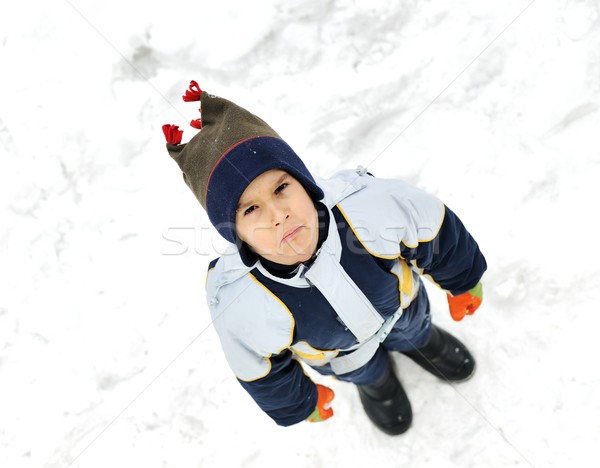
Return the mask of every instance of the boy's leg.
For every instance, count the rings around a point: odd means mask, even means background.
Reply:
[[[395,373],[387,352],[383,347],[379,347],[378,351],[368,363],[353,372],[335,376],[340,380],[356,384],[363,407],[370,420],[381,430],[390,435],[396,435],[405,432],[410,426],[412,419],[412,411],[410,402]],[[314,369],[324,374],[332,374],[331,369],[324,367]]]
[[[418,295],[409,306],[403,312],[402,316],[395,325],[382,345],[389,350],[403,352],[419,348],[427,344],[431,336],[432,328],[430,306],[427,293],[423,284],[421,283],[419,289]]]
[[[409,307],[405,310],[405,314],[383,343],[387,349],[401,352],[432,374],[444,380],[451,381],[463,381],[474,375],[475,363],[473,356],[462,342],[447,332],[431,323],[430,307],[425,287],[421,284],[418,296]]]
[[[367,385],[357,385],[358,390],[362,405],[366,413],[373,423],[381,430],[389,435],[398,435],[407,431],[412,423],[412,409],[408,398],[388,358],[388,365],[383,373],[378,380]],[[387,356],[387,351],[380,347],[378,350]]]
[[[437,326],[433,325],[430,339],[425,346],[415,349],[402,352],[408,357],[425,369],[442,380],[457,382],[468,380],[474,374],[475,368],[475,360],[469,351],[463,343],[455,337]]]

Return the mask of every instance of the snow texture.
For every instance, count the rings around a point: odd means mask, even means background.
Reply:
[[[600,197],[600,3],[592,0],[508,0],[504,2],[385,0],[304,0],[163,2],[70,0],[15,2],[0,17],[0,320],[0,466],[5,467],[328,467],[597,467],[600,438],[600,363],[598,349],[600,266],[598,214],[593,214]],[[414,425],[406,435],[391,438],[371,427],[352,385],[310,374],[336,391],[335,417],[325,423],[279,428],[245,394],[226,365],[204,299],[206,265],[225,247],[164,149],[163,123],[182,125],[186,141],[196,132],[186,123],[198,117],[196,103],[183,103],[180,97],[192,78],[207,90],[237,102],[268,121],[321,177],[362,164],[378,177],[399,177],[435,194],[457,212],[478,241],[488,260],[484,304],[474,316],[456,324],[450,319],[443,291],[428,283],[435,321],[467,342],[479,362],[475,378],[453,386],[435,379],[401,355],[393,358],[414,407]]]

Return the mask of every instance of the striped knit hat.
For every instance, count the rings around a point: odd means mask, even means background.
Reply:
[[[183,97],[184,102],[200,101],[201,118],[191,121],[192,128],[201,129],[187,144],[181,144],[183,131],[178,126],[166,124],[162,127],[167,141],[167,150],[183,172],[183,178],[207,213],[211,222],[222,236],[232,243],[236,243],[235,222],[236,210],[239,199],[246,188],[257,176],[271,169],[284,170],[300,181],[314,200],[321,200],[324,195],[305,165],[287,143],[263,120],[228,100],[210,94],[201,90],[196,81],[191,81],[190,86]]]

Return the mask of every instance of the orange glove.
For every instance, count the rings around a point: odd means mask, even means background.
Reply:
[[[472,315],[477,309],[481,305],[483,297],[482,284],[480,281],[476,286],[467,292],[453,297],[449,292],[447,295],[451,317],[456,321],[460,321],[467,315]]]
[[[332,389],[316,383],[318,394],[318,399],[317,404],[315,409],[307,419],[307,421],[312,422],[321,422],[333,416],[334,414],[333,410],[330,406],[331,401],[334,399],[335,395]]]

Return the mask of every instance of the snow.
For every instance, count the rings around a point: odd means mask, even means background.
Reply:
[[[600,4],[591,0],[478,2],[470,0],[452,2],[368,0],[230,2],[104,2],[16,2],[0,19],[0,61],[3,65],[0,94],[0,465],[8,467],[132,467],[276,466],[529,467],[595,466],[599,441],[600,369],[597,350],[600,255],[595,206],[600,198]],[[167,122],[185,127],[184,140],[195,133],[186,123],[197,116],[197,108],[179,98],[192,78],[207,90],[237,102],[268,121],[321,177],[361,164],[377,176],[402,178],[435,194],[457,212],[478,241],[488,260],[483,307],[460,324],[451,321],[443,292],[428,283],[435,321],[465,341],[478,359],[478,374],[468,382],[448,386],[400,355],[394,358],[415,412],[414,425],[407,434],[392,439],[370,426],[352,385],[310,374],[336,391],[335,417],[325,423],[278,428],[238,385],[225,362],[205,304],[204,281],[207,264],[224,246],[165,151],[161,125]]]

